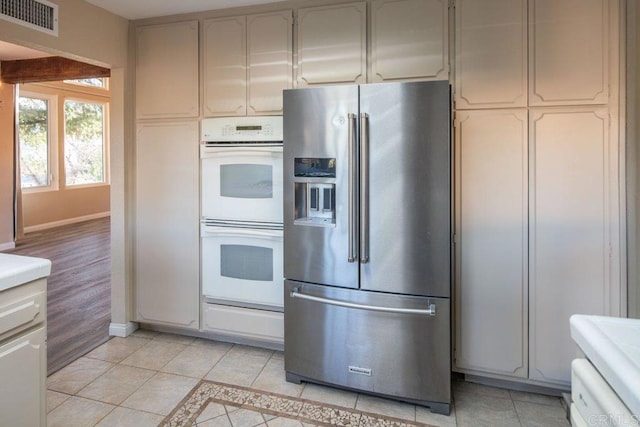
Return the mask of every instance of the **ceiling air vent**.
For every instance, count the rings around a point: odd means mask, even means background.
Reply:
[[[58,5],[42,0],[0,0],[0,18],[21,25],[57,36],[58,34]]]

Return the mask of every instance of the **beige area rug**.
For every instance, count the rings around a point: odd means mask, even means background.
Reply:
[[[203,380],[192,389],[189,393],[163,421],[160,426],[180,427],[185,426],[195,426],[199,417],[199,422],[207,421],[200,415],[209,413],[213,420],[218,417],[229,417],[226,425],[242,425],[243,422],[234,422],[234,410],[241,409],[251,411],[257,416],[263,415],[266,421],[278,417],[299,421],[305,425],[362,427],[367,426],[403,427],[416,426],[424,427],[429,425],[411,421],[399,419],[328,404],[232,385]],[[211,405],[210,411],[206,408]]]

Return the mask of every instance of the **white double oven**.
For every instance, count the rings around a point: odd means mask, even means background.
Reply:
[[[201,170],[201,275],[203,296],[206,303],[276,311],[283,311],[283,234],[282,169],[282,116],[269,116],[265,117],[231,117],[202,119]]]

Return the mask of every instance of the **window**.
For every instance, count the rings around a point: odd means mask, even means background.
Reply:
[[[65,128],[64,141],[65,182],[67,186],[106,183],[105,172],[106,168],[105,155],[105,113],[106,105],[102,103],[88,102],[76,100],[66,100],[64,104],[64,122]]]
[[[18,99],[18,123],[19,127],[18,134],[20,149],[20,166],[21,188],[26,189],[49,189],[55,186],[54,176],[56,165],[56,121],[55,117],[56,97],[51,95],[23,93]]]
[[[57,191],[83,186],[104,185],[109,183],[108,166],[108,124],[109,102],[108,89],[99,89],[105,93],[97,94],[95,88],[77,87],[72,90],[60,82],[47,82],[20,85],[17,103],[17,109],[19,128],[21,188],[27,192]]]

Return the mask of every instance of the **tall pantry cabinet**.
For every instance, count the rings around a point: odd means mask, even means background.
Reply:
[[[618,13],[617,2],[605,0],[456,0],[455,146],[456,156],[456,332],[455,369],[461,372],[563,388],[570,385],[570,363],[577,353],[569,334],[569,316],[575,314],[621,315],[620,195],[618,129]]]
[[[193,21],[141,26],[136,29],[136,84],[135,203],[134,269],[135,291],[135,321],[191,329],[199,329],[199,229],[198,118],[199,114],[198,55],[198,21]]]

